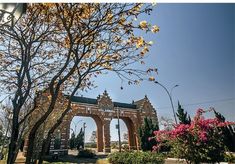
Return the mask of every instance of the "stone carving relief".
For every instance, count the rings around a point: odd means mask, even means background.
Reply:
[[[99,108],[100,108],[105,111],[107,112],[108,111],[112,111],[114,107],[113,103],[106,90],[105,90],[102,96],[99,96],[98,99],[97,98]]]

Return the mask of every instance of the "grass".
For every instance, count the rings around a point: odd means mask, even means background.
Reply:
[[[98,159],[96,163],[97,164],[110,164],[108,161],[108,159]]]
[[[6,164],[6,160],[0,160],[0,164]]]

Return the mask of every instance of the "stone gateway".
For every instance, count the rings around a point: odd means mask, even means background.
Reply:
[[[74,116],[84,116],[93,118],[97,126],[96,134],[97,136],[97,152],[103,152],[107,153],[111,152],[110,141],[110,123],[113,118],[119,118],[123,120],[128,130],[128,137],[129,149],[139,150],[138,129],[142,124],[145,117],[151,118],[157,124],[158,120],[156,111],[146,96],[142,99],[138,101],[134,101],[128,105],[128,103],[114,102],[112,100],[109,96],[106,89],[103,94],[98,96],[97,99],[88,98],[86,97],[80,97],[76,96],[72,97],[72,108],[67,114],[64,119],[62,123],[58,128],[55,133],[60,136],[61,144],[60,148],[63,154],[67,154],[69,147],[70,125],[72,120]],[[54,140],[53,138],[50,145],[50,151],[53,151],[54,147]],[[24,147],[24,151],[27,151],[27,140]],[[66,95],[62,95],[65,97],[66,99]]]

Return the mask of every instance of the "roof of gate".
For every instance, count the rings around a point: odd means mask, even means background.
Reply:
[[[73,96],[72,98],[72,102],[80,103],[93,104],[98,104],[97,101],[97,99],[90,98],[77,96]],[[117,102],[113,102],[114,106],[115,107],[128,108],[133,109],[137,109],[137,106],[134,104],[125,103]],[[68,97],[68,95],[64,95],[67,97]]]
[[[71,98],[72,102],[82,103],[93,104],[97,104],[97,100],[92,98],[82,97],[78,96],[74,96]]]
[[[137,106],[135,104],[131,104],[118,102],[112,102],[114,103],[114,107],[119,107],[126,108],[137,109]]]

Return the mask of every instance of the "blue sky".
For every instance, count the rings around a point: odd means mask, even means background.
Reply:
[[[143,17],[139,20],[147,20],[153,24],[157,24],[160,28],[160,32],[147,38],[155,43],[150,50],[149,55],[146,61],[146,65],[156,66],[160,71],[156,79],[169,89],[177,84],[180,86],[173,90],[172,94],[174,105],[177,105],[177,101],[179,100],[187,112],[191,115],[195,114],[196,109],[201,108],[207,109],[213,107],[224,115],[228,121],[235,121],[235,4],[158,4],[150,16]],[[120,80],[110,73],[109,75],[101,76],[95,80],[98,88],[92,90],[87,93],[83,93],[83,96],[95,98],[106,89],[113,100],[123,102],[130,103],[134,100],[142,99],[146,94],[157,111],[158,117],[162,116],[172,118],[172,110],[170,106],[169,98],[163,88],[155,84],[148,82],[144,82],[139,86],[131,86],[124,84],[124,89],[120,91]],[[82,119],[87,123],[87,130],[86,141],[88,141],[92,131],[96,129],[94,121],[90,118],[76,118],[75,121]],[[117,130],[115,129],[116,119],[111,124],[111,136],[112,140],[117,140]],[[122,132],[126,132],[126,128],[123,122],[121,126]]]

